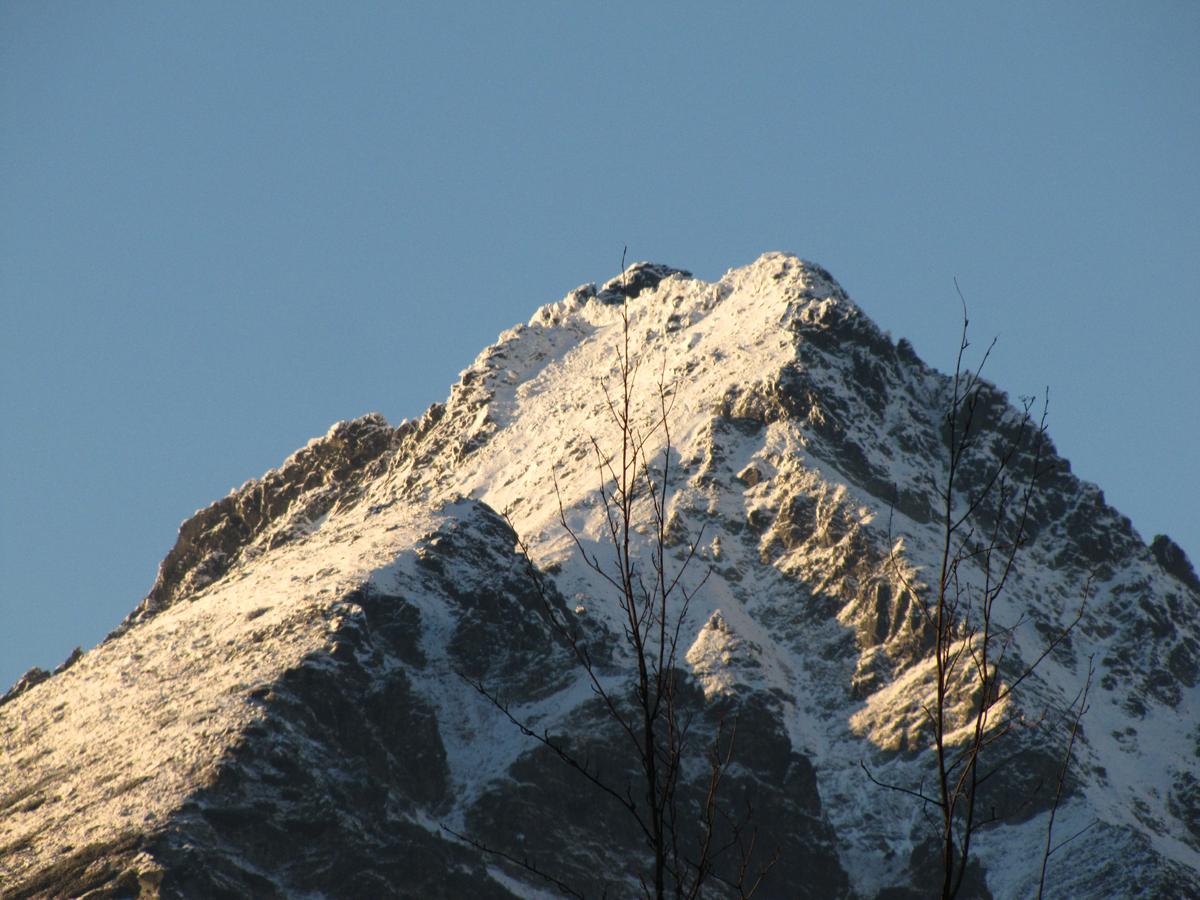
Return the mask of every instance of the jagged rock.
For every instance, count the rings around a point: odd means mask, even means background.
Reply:
[[[82,648],[76,647],[61,664],[51,672],[36,666],[27,671],[4,695],[0,696],[0,707],[26,691],[69,668],[83,656]]]
[[[1187,556],[1179,546],[1167,536],[1159,534],[1155,536],[1150,546],[1151,551],[1163,569],[1195,591],[1200,591],[1200,580]]]
[[[36,666],[31,668],[14,683],[4,695],[0,697],[0,705],[7,703],[33,687],[45,681],[50,677],[51,673],[44,669]]]
[[[639,262],[628,266],[623,274],[611,279],[602,286],[596,296],[601,302],[610,304],[619,303],[625,298],[634,299],[644,292],[655,288],[663,279],[673,275],[678,275],[684,278],[690,278],[692,273],[661,264],[646,262]]]
[[[241,553],[266,536],[269,550],[301,534],[334,505],[352,493],[363,471],[394,446],[398,436],[381,415],[373,413],[354,420],[336,423],[323,438],[315,439],[287,459],[282,466],[247,484],[197,513],[181,525],[177,542],[161,563],[155,583],[146,597],[114,633],[114,637],[135,623],[218,580],[238,559]]]

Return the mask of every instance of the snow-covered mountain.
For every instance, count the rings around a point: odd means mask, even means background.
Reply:
[[[689,703],[701,730],[721,715],[737,719],[737,750],[727,789],[752,803],[759,845],[781,853],[757,896],[899,898],[931,894],[937,845],[921,803],[866,778],[916,786],[931,772],[924,713],[932,666],[914,595],[935,580],[942,535],[930,486],[946,469],[943,419],[949,382],[876,327],[820,266],[770,253],[710,284],[663,266],[640,264],[604,287],[582,286],[504,334],[464,372],[446,402],[393,429],[377,414],[338,424],[283,463],[185,521],[150,593],[105,642],[52,673],[30,672],[0,705],[0,892],[5,897],[558,897],[553,885],[449,835],[444,826],[545,869],[590,895],[635,896],[629,864],[646,851],[621,810],[521,732],[456,673],[482,681],[536,729],[566,736],[581,756],[623,771],[621,741],[544,611],[516,534],[553,587],[552,602],[588,635],[604,678],[619,686],[629,673],[612,592],[580,559],[580,547],[606,557],[593,439],[607,447],[615,439],[601,386],[613,373],[626,295],[632,346],[646,380],[634,414],[651,417],[660,372],[670,389],[674,471],[668,512],[676,554],[702,534],[693,581],[708,573],[685,622]],[[983,796],[996,821],[979,833],[967,895],[1017,899],[1035,893],[1051,798],[1067,734],[1062,722],[1094,662],[1097,673],[1053,833],[1068,842],[1050,858],[1047,897],[1200,897],[1200,582],[1180,549],[1162,536],[1147,546],[1096,486],[1077,480],[1051,450],[1052,468],[1030,512],[1032,540],[996,609],[1003,628],[1012,627],[1014,673],[1073,619],[1086,587],[1091,595],[1078,626],[1023,685],[1006,762]],[[1009,400],[988,386],[984,412],[998,421]],[[560,526],[560,505],[581,544]]]

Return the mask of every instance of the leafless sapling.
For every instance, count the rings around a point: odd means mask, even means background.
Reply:
[[[609,589],[620,625],[620,651],[633,670],[632,690],[613,689],[576,626],[551,599],[551,587],[530,560],[528,568],[548,622],[566,645],[621,738],[641,785],[615,783],[562,738],[530,726],[499,696],[480,680],[463,677],[525,735],[539,742],[594,789],[625,811],[628,820],[645,841],[648,863],[630,862],[645,897],[694,900],[713,881],[724,894],[748,899],[756,892],[778,854],[758,862],[752,808],[733,814],[721,802],[722,784],[734,758],[736,727],[721,719],[710,736],[701,740],[693,728],[694,714],[683,709],[680,643],[693,599],[708,575],[691,578],[701,534],[687,541],[681,560],[672,561],[673,543],[669,531],[673,449],[671,427],[674,390],[662,369],[652,390],[650,415],[639,414],[639,355],[634,352],[623,256],[623,278],[614,386],[601,382],[606,414],[617,435],[611,450],[594,435],[588,436],[599,480],[598,500],[603,513],[603,546],[609,558],[602,558],[569,522],[559,482],[554,476],[559,522],[585,565]],[[697,750],[703,740],[707,774],[698,806],[684,799],[680,789],[688,756]],[[569,885],[547,872],[539,862],[500,852],[469,839],[476,848],[491,852],[577,897],[582,887]],[[532,551],[511,521],[524,559],[531,560]]]
[[[947,457],[941,478],[929,479],[937,502],[940,538],[937,581],[929,588],[909,583],[926,634],[932,638],[934,670],[932,697],[922,707],[933,747],[933,791],[927,789],[925,779],[915,786],[882,783],[863,765],[868,777],[877,784],[912,795],[932,811],[941,858],[939,896],[946,900],[959,896],[972,858],[972,842],[979,830],[999,818],[994,808],[981,809],[982,786],[1013,763],[1013,758],[996,747],[1020,725],[1037,725],[1020,719],[1013,701],[1021,686],[1056,648],[1066,641],[1083,613],[1082,603],[1071,621],[1056,631],[1033,661],[1022,661],[1015,651],[1015,637],[1025,618],[1001,623],[997,604],[1014,575],[1020,554],[1029,543],[1035,499],[1053,465],[1046,435],[1047,399],[1043,399],[1038,418],[1034,416],[1034,398],[1025,398],[1016,412],[998,399],[981,374],[995,343],[994,339],[975,368],[965,365],[969,322],[964,301],[961,338],[942,421]],[[896,572],[907,582],[897,559]],[[1066,769],[1059,778],[1060,797]]]

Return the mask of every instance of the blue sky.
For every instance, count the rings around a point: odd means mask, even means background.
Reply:
[[[377,409],[394,421],[420,414],[495,335],[581,282],[614,276],[622,250],[711,278],[777,248],[824,264],[877,322],[943,369],[952,362],[960,316],[954,277],[969,301],[978,342],[1000,336],[989,374],[1013,396],[1051,387],[1051,434],[1078,474],[1099,484],[1146,538],[1163,531],[1200,556],[1196,339],[1200,328],[1200,7],[1193,3],[686,3],[6,3],[0,6],[0,658],[0,682],[98,641],[145,594],[181,520],[341,420]]]

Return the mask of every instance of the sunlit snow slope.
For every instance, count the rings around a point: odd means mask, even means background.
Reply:
[[[603,388],[615,379],[623,301],[639,366],[636,416],[652,420],[661,377],[671,402],[671,539],[677,560],[697,540],[701,551],[685,578],[702,585],[685,626],[690,706],[701,735],[723,717],[739,724],[730,800],[752,802],[763,854],[781,852],[758,897],[926,897],[936,854],[926,813],[911,796],[879,788],[865,776],[915,787],[932,772],[924,714],[932,678],[930,642],[913,597],[935,579],[941,535],[930,481],[944,478],[947,379],[877,329],[822,268],[783,254],[769,254],[709,285],[666,267],[642,264],[601,288],[586,284],[499,337],[422,418],[392,428],[377,415],[339,424],[281,465],[186,521],[151,593],[105,642],[55,673],[26,675],[0,707],[0,895],[123,897],[557,897],[554,886],[450,836],[442,826],[539,865],[588,894],[636,895],[624,872],[645,847],[622,812],[510,724],[457,673],[484,681],[524,720],[561,735],[621,782],[623,745],[545,617],[515,533],[554,586],[552,601],[586,633],[606,680],[619,686],[629,673],[612,595],[560,524],[560,506],[587,550],[607,559],[594,445],[615,447]],[[1054,835],[1068,842],[1050,858],[1048,897],[1200,897],[1200,583],[1182,552],[1164,537],[1148,547],[1099,492],[1056,459],[1031,511],[1032,540],[996,612],[1014,632],[1013,673],[1038,656],[1091,592],[1078,627],[1024,685],[1001,769],[983,795],[996,821],[979,835],[967,895],[1017,899],[1034,892],[1070,707],[1093,659],[1097,674]],[[984,410],[996,422],[1011,412],[1006,396],[989,387]]]

